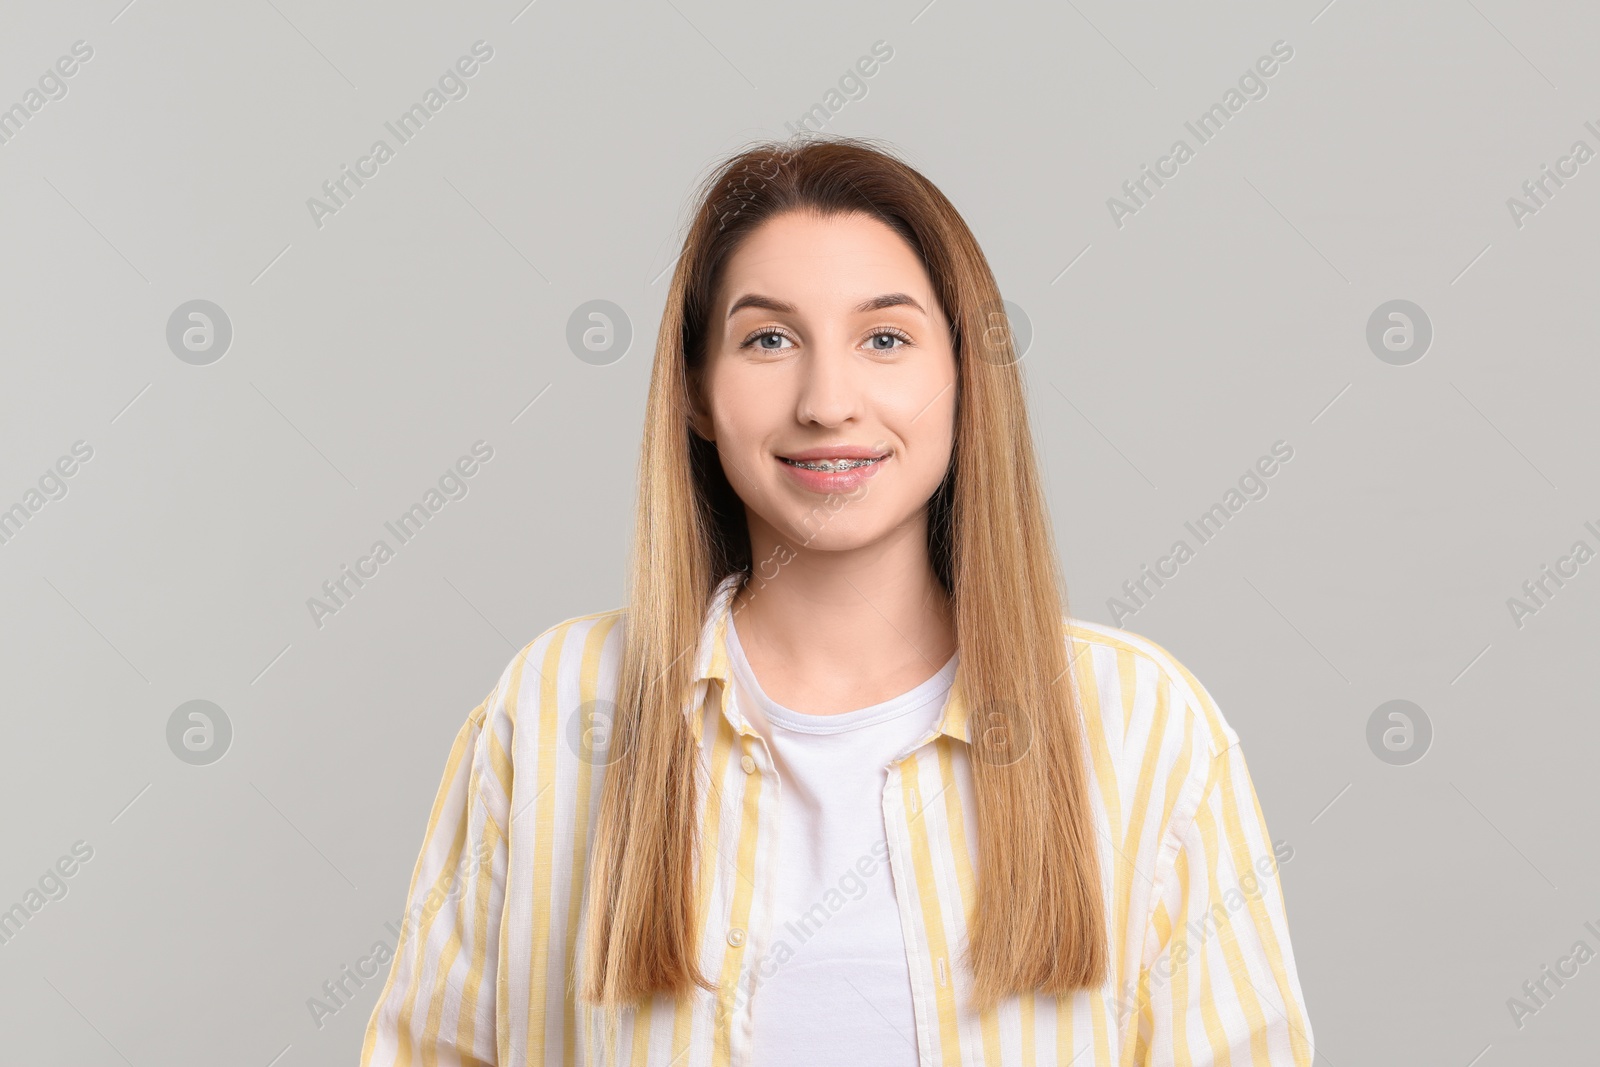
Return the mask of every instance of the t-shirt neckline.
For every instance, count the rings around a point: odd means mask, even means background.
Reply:
[[[779,704],[767,695],[756,678],[737,636],[732,614],[728,618],[727,637],[730,664],[739,681],[758,704],[762,713],[773,726],[794,732],[813,734],[834,734],[878,724],[915,711],[947,693],[953,683],[960,651],[953,653],[939,671],[905,692],[865,707],[837,714],[816,714],[797,711]]]

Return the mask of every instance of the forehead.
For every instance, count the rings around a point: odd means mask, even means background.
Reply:
[[[749,234],[727,262],[717,299],[719,308],[725,308],[742,293],[755,291],[802,306],[808,303],[818,308],[835,304],[855,305],[865,298],[891,291],[909,292],[927,307],[933,299],[931,280],[914,250],[899,234],[878,219],[859,214],[819,216],[809,212],[789,212],[768,220]]]

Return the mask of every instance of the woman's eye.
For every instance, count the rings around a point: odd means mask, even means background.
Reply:
[[[769,351],[778,351],[782,350],[781,344],[765,344],[770,340],[778,342],[788,340],[784,334],[776,331],[768,330],[753,335],[745,342],[745,346],[753,346],[759,349]]]
[[[744,348],[753,348],[764,351],[773,352],[783,351],[788,347],[794,347],[794,342],[783,332],[773,329],[757,331],[751,335],[740,345]],[[874,352],[892,352],[911,343],[909,337],[895,330],[879,330],[869,336],[869,346]]]

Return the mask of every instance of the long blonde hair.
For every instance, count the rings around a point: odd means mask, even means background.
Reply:
[[[1005,995],[1035,990],[1058,994],[1104,982],[1108,953],[1084,739],[1065,648],[1065,597],[1037,469],[1020,374],[999,290],[977,241],[949,200],[924,176],[869,139],[834,137],[759,144],[727,159],[705,181],[667,295],[656,346],[643,434],[626,628],[611,751],[622,753],[606,770],[590,861],[582,1000],[610,1006],[652,995],[717,989],[697,968],[702,917],[696,912],[698,745],[683,711],[706,611],[719,580],[751,565],[745,513],[722,472],[714,446],[689,429],[689,389],[706,355],[711,308],[728,257],[755,227],[783,212],[859,213],[887,223],[919,254],[951,325],[958,365],[955,448],[949,473],[929,503],[928,550],[938,578],[951,596],[960,657],[957,682],[969,703],[979,856],[977,894],[966,953],[976,1006],[987,1007]]]

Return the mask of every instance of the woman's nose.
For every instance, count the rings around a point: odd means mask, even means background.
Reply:
[[[804,422],[814,422],[828,426],[840,424],[857,413],[860,386],[855,365],[847,348],[837,345],[814,348],[799,362],[796,404],[797,417]]]

